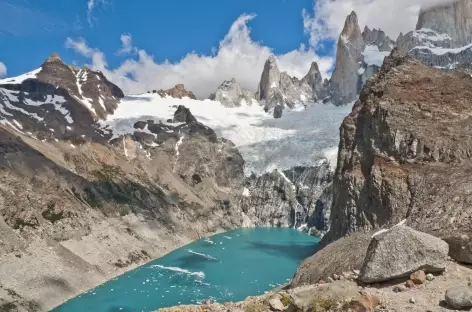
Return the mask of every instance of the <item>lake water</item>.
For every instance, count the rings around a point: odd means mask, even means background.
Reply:
[[[315,252],[319,239],[293,229],[279,228],[257,228],[255,229],[241,229],[216,235],[192,243],[114,279],[69,301],[52,311],[57,312],[82,312],[86,311],[103,312],[120,312],[153,311],[159,308],[183,304],[194,304],[210,299],[220,302],[244,300],[248,296],[259,295],[285,283],[292,277],[301,261]]]

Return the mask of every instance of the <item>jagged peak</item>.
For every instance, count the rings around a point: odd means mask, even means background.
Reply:
[[[342,31],[340,36],[341,38],[345,38],[347,40],[353,38],[358,38],[361,34],[360,28],[359,26],[358,19],[357,15],[355,11],[352,11],[347,17]]]
[[[276,59],[274,55],[270,55],[267,60],[267,62],[272,63],[276,63]]]
[[[53,53],[46,59],[45,63],[56,62],[61,62],[61,63],[63,62],[59,54],[55,52]]]

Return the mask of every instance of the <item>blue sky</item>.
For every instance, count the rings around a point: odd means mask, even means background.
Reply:
[[[123,58],[114,54],[121,44],[120,35],[124,33],[131,34],[136,45],[152,54],[157,63],[168,59],[172,62],[177,61],[192,51],[202,54],[211,54],[212,48],[217,47],[220,40],[224,37],[232,23],[243,13],[254,13],[258,16],[251,22],[252,38],[270,47],[277,53],[285,53],[299,47],[302,42],[308,45],[308,38],[303,30],[302,9],[311,9],[313,0],[266,0],[260,1],[248,0],[228,1],[216,0],[194,1],[190,0],[154,1],[139,0],[135,1],[118,0],[95,3],[89,24],[87,0],[64,0],[60,1],[42,0],[0,0],[0,12],[3,12],[0,21],[0,41],[2,47],[9,47],[0,51],[0,60],[8,66],[8,75],[16,75],[38,66],[48,55],[55,51],[59,52],[66,62],[85,61],[64,46],[65,37],[84,37],[91,46],[99,47],[107,56],[110,66],[117,66]]]
[[[245,87],[255,90],[265,60],[272,52],[276,55],[280,67],[291,75],[302,76],[307,72],[312,61],[318,62],[324,76],[328,76],[333,64],[334,43],[342,27],[345,16],[354,8],[367,18],[374,18],[374,26],[389,19],[368,13],[370,8],[378,10],[381,3],[400,4],[404,7],[406,0],[352,0],[335,1],[325,0],[210,0],[0,0],[0,76],[2,72],[1,63],[6,64],[7,76],[14,76],[36,68],[53,52],[58,52],[66,63],[89,66],[102,71],[128,93],[137,93],[156,88],[168,88],[177,83],[185,83],[198,95],[203,96],[212,91],[225,79],[235,78]],[[396,19],[391,25],[400,24]]]

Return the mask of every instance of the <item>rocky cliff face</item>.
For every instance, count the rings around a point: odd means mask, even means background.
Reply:
[[[332,180],[333,174],[326,162],[317,167],[297,167],[282,172],[277,170],[258,177],[253,175],[245,180],[245,188],[239,205],[244,215],[244,226],[273,226],[298,228],[322,235],[329,229],[330,197],[326,195]]]
[[[426,65],[438,68],[444,71],[455,70],[460,70],[468,73],[472,73],[469,66],[472,61],[472,55],[471,51],[472,37],[471,33],[472,25],[472,4],[468,1],[462,0],[453,2],[449,4],[429,8],[422,10],[417,23],[417,29],[404,35],[400,34],[396,44],[402,50],[408,53],[415,58],[420,60]]]
[[[472,3],[467,0],[461,0],[457,1],[454,1],[449,4],[434,7],[423,10],[420,13],[416,28],[417,30],[424,29],[430,29],[440,34],[446,34],[450,36],[451,40],[451,48],[458,48],[470,44],[472,41]]]
[[[427,66],[395,49],[386,60],[379,73],[368,81],[351,113],[342,124],[337,168],[333,184],[334,198],[330,231],[324,239],[325,244],[350,233],[369,230],[394,224],[406,218],[408,224],[418,229],[446,239],[454,233],[466,232],[470,230],[468,198],[470,157],[470,140],[467,134],[471,125],[468,117],[471,113],[471,97],[472,77],[462,73],[445,73]]]
[[[218,101],[219,102],[226,107],[237,107],[243,105],[251,105],[256,102],[254,93],[251,92],[251,91],[241,87],[234,78],[229,81],[224,81],[218,88],[215,93],[211,94],[209,97],[210,100]]]

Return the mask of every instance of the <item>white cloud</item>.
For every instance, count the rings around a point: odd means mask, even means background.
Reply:
[[[97,5],[106,3],[106,0],[88,0],[87,5],[87,16],[88,22],[90,26],[93,26],[93,10],[95,9]]]
[[[122,43],[122,47],[118,52],[118,54],[122,54],[135,53],[137,52],[137,48],[132,46],[132,36],[129,34],[122,34],[120,37],[120,39]]]
[[[112,69],[108,68],[105,56],[100,50],[89,47],[84,39],[67,39],[66,46],[86,57],[91,59],[91,68],[101,71],[111,80],[122,88],[125,93],[140,93],[155,89],[167,89],[179,83],[184,83],[187,89],[193,91],[198,98],[206,97],[215,90],[224,80],[228,80],[234,77],[242,86],[253,90],[257,88],[265,61],[272,53],[270,48],[252,40],[250,36],[250,29],[246,24],[256,16],[253,15],[242,15],[234,22],[229,31],[212,55],[201,55],[194,53],[189,53],[177,63],[166,61],[162,63],[156,63],[151,55],[145,51],[133,47],[137,53],[137,57],[125,60],[119,67]],[[300,46],[300,48],[283,55],[276,55],[281,70],[286,70],[290,75],[301,77],[307,73],[312,61],[317,61],[323,76],[326,77],[333,63],[333,59],[329,57],[320,58],[313,49]],[[124,41],[122,36],[123,47],[128,39]],[[131,35],[128,41],[131,47]]]
[[[2,77],[6,76],[7,72],[7,68],[5,64],[1,62],[0,63],[0,77]]]
[[[303,12],[305,31],[310,34],[310,45],[316,46],[325,39],[337,39],[343,27],[347,15],[354,10],[358,14],[361,30],[366,24],[370,28],[380,28],[386,32],[393,40],[396,40],[400,32],[405,33],[415,29],[420,8],[428,7],[439,4],[452,2],[455,0],[314,0],[314,17],[305,11]]]

